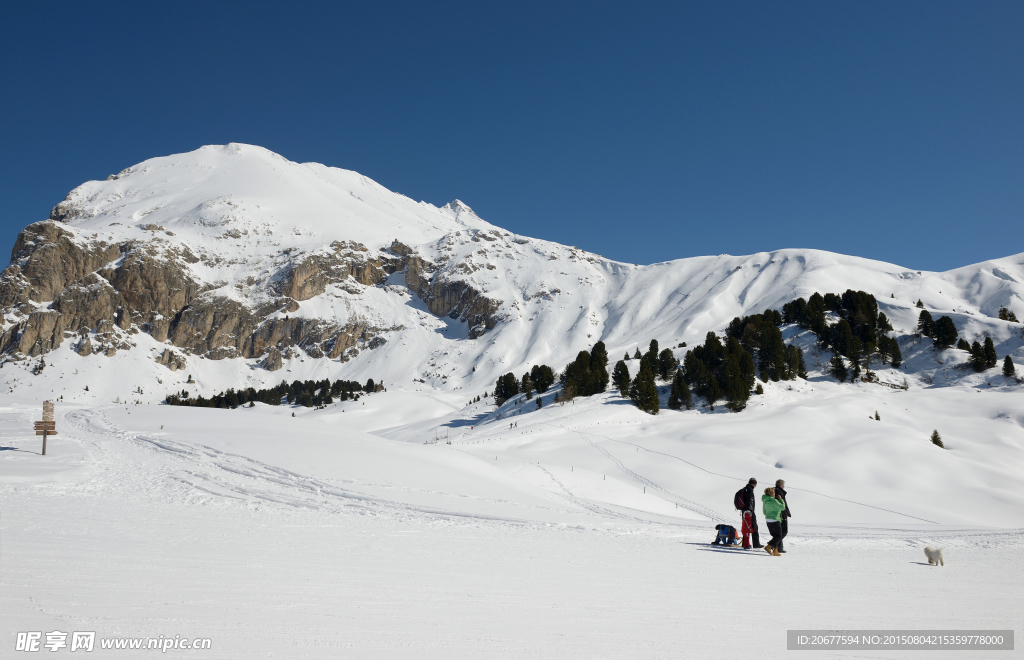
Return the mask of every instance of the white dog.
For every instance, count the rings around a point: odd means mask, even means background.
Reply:
[[[944,566],[944,560],[942,548],[925,547],[924,552],[930,565],[940,565]]]

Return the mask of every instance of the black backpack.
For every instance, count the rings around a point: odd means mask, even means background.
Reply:
[[[737,491],[734,497],[734,505],[736,509],[741,511],[746,509],[746,501],[745,492],[746,488],[744,487]]]

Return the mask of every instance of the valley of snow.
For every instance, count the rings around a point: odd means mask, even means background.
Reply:
[[[0,657],[13,656],[17,631],[96,631],[99,637],[209,637],[212,650],[170,652],[204,658],[541,658],[786,657],[786,629],[1013,629],[1022,618],[1024,510],[1024,386],[994,370],[968,370],[963,350],[934,350],[931,340],[913,335],[919,298],[935,317],[948,314],[968,341],[987,337],[1024,372],[1023,326],[995,318],[1001,306],[1024,318],[1024,253],[938,274],[813,250],[787,249],[747,256],[697,257],[647,266],[630,265],[492,227],[459,202],[438,208],[397,195],[353,172],[289,161],[257,147],[230,144],[145,162],[105,182],[89,182],[73,192],[68,231],[110,243],[165,227],[168,247],[211,257],[187,266],[223,295],[257,306],[266,292],[246,282],[271,279],[282,253],[313,253],[334,241],[359,241],[373,254],[399,240],[499,304],[499,323],[471,340],[469,321],[433,315],[397,272],[375,286],[332,284],[285,315],[362,320],[391,329],[343,361],[294,351],[275,372],[253,359],[188,356],[185,368],[173,372],[153,359],[170,345],[142,332],[124,335],[135,347],[111,355],[79,355],[69,340],[42,356],[46,368],[33,375],[38,358],[0,361]],[[899,370],[874,364],[880,383],[840,384],[823,373],[830,355],[797,326],[784,326],[784,337],[805,349],[809,379],[766,383],[741,414],[703,407],[648,416],[613,390],[564,404],[516,397],[497,408],[483,395],[500,375],[547,363],[556,370],[602,339],[613,362],[656,339],[680,358],[709,331],[721,332],[733,317],[778,307],[797,297],[849,289],[871,292],[894,326],[905,359]],[[382,381],[388,390],[314,409],[284,405],[222,410],[159,405],[166,394],[184,389],[194,394],[323,378]],[[785,478],[793,517],[783,557],[710,546],[716,522],[739,523],[731,495],[754,475],[762,488]],[[57,429],[44,458],[32,429],[44,399],[56,400]],[[929,544],[945,548],[946,567],[928,567],[921,549]],[[907,652],[836,652],[807,657],[904,657]],[[962,652],[928,652],[927,657],[983,657]],[[131,657],[130,652],[96,649],[96,657]],[[939,429],[945,450],[927,440]]]

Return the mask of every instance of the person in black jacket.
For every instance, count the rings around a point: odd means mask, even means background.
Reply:
[[[775,493],[777,497],[781,499],[787,505],[781,515],[781,536],[776,547],[779,553],[783,553],[787,552],[783,548],[783,539],[788,533],[788,520],[791,516],[790,510],[786,498],[785,484],[784,480],[780,479],[776,481]]]
[[[744,507],[742,510],[742,527],[743,545],[744,549],[751,549],[750,537],[753,536],[753,548],[762,548],[763,546],[759,541],[759,534],[756,516],[756,508],[759,498],[755,495],[754,490],[757,484],[756,478],[751,477],[743,491],[744,497]]]

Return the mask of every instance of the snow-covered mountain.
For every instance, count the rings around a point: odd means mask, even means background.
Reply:
[[[721,331],[732,317],[778,307],[796,297],[855,288],[873,293],[898,332],[913,332],[918,298],[935,314],[949,314],[967,339],[992,336],[1001,355],[1021,350],[1020,326],[995,318],[1004,305],[1024,319],[1024,253],[942,273],[916,271],[886,263],[814,250],[788,249],[743,256],[696,257],[643,266],[617,262],[577,248],[513,234],[486,222],[458,200],[439,208],[398,194],[357,173],[317,164],[298,164],[257,146],[230,144],[149,160],[102,180],[83,183],[54,208],[49,220],[29,225],[18,237],[10,264],[0,279],[0,361],[45,356],[117,396],[143,388],[153,400],[192,375],[202,390],[316,377],[372,378],[401,385],[479,391],[489,388],[499,374],[544,362],[558,368],[600,339],[616,357],[656,338],[665,346],[698,341],[709,331]],[[102,382],[91,374],[112,357],[123,378]],[[914,371],[939,368],[922,362]]]
[[[493,227],[457,200],[441,208],[411,200],[352,172],[286,160],[259,147],[230,145],[152,160],[73,190],[47,220],[26,227],[0,280],[0,503],[4,534],[4,585],[0,599],[14,646],[16,631],[97,631],[97,645],[122,638],[213,639],[193,657],[407,657],[497,656],[713,657],[727,638],[738,654],[784,657],[784,629],[893,628],[1011,629],[1022,616],[1018,554],[1024,537],[1024,401],[1018,380],[967,368],[964,350],[935,350],[931,340],[914,334],[918,298],[935,318],[948,314],[966,340],[988,337],[1024,371],[1022,325],[996,318],[1004,305],[1024,319],[1024,254],[935,274],[821,251],[790,249],[739,257],[723,255],[636,266]],[[823,373],[831,354],[796,324],[781,327],[785,341],[803,347],[810,377],[766,383],[740,414],[705,407],[646,414],[614,390],[556,403],[557,386],[537,396],[474,400],[503,375],[543,362],[557,369],[601,338],[614,361],[655,339],[678,355],[735,317],[779,307],[797,297],[849,289],[870,291],[892,324],[904,358],[899,370],[872,363],[878,381],[839,382]],[[388,389],[318,407],[254,404],[230,410],[154,405],[176,390],[198,394],[298,380],[374,378]],[[709,545],[718,522],[740,525],[732,495],[753,476],[765,487],[784,479],[792,512],[783,558]],[[735,626],[735,597],[781,604],[758,612],[755,626]],[[44,398],[57,401],[47,455],[33,429]],[[925,545],[944,547],[948,567],[924,565]]]

